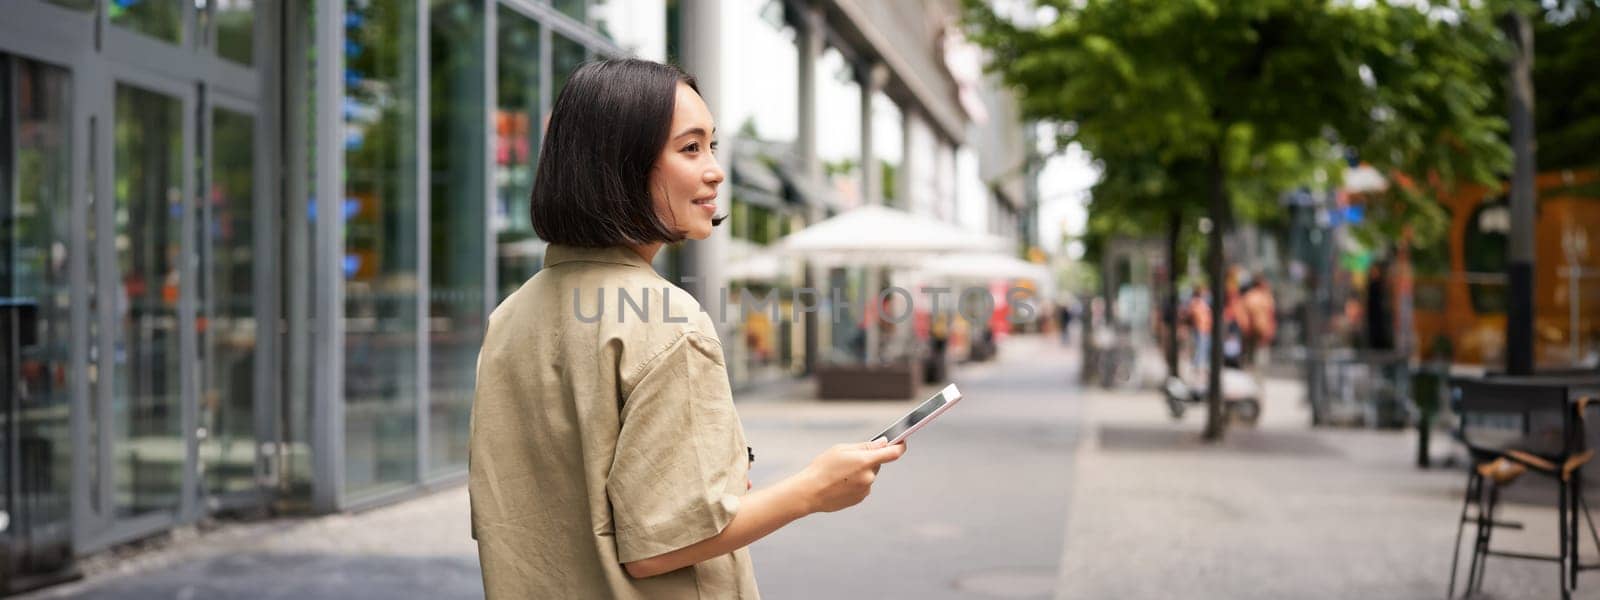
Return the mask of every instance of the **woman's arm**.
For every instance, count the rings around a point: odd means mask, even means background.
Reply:
[[[646,578],[666,573],[735,551],[747,546],[792,522],[815,512],[833,512],[859,503],[869,493],[879,465],[898,459],[905,451],[905,445],[886,446],[879,442],[837,445],[819,456],[806,469],[769,487],[749,493],[741,498],[739,509],[730,523],[717,535],[683,548],[653,557],[623,564],[626,570],[633,578]]]

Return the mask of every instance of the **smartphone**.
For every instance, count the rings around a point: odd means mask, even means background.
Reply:
[[[950,384],[936,394],[890,425],[880,433],[868,441],[874,441],[881,439],[888,440],[890,446],[901,442],[956,404],[963,396],[954,384]]]

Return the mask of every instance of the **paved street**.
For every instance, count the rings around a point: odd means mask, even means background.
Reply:
[[[1463,477],[1460,468],[1415,469],[1412,432],[1310,428],[1298,385],[1291,380],[1268,380],[1262,423],[1256,428],[1235,427],[1220,446],[1199,443],[1199,413],[1174,423],[1154,392],[1079,391],[1070,382],[1072,355],[1046,339],[1011,339],[997,362],[960,368],[953,376],[969,398],[914,439],[907,457],[884,468],[872,497],[854,509],[807,518],[757,543],[752,550],[763,594],[773,599],[1148,598],[1252,599],[1437,598],[1444,595]],[[318,599],[480,598],[475,547],[468,536],[466,490],[458,487],[366,513],[229,525],[124,559],[106,556],[90,564],[90,580],[33,595],[37,598],[141,599]],[[809,386],[789,383],[740,396],[740,411],[758,458],[752,476],[759,487],[795,471],[830,444],[866,438],[914,403],[809,401]],[[1522,484],[1507,495],[1503,518],[1523,522],[1526,530],[1496,532],[1496,549],[1544,553],[1554,549],[1554,514],[1548,489]],[[1553,565],[1496,559],[1489,563],[1486,598],[1556,598]],[[1590,572],[1576,598],[1600,598],[1600,579]],[[1442,461],[1454,450],[1442,438],[1434,455]],[[1585,544],[1586,563],[1596,552]]]
[[[849,511],[811,516],[756,544],[752,551],[764,595],[769,598],[1048,598],[1056,585],[1077,427],[1064,352],[1044,339],[1020,338],[1004,346],[999,361],[957,370],[955,377],[968,399],[915,439],[906,458],[884,468],[872,498]],[[290,598],[303,599],[481,598],[475,547],[469,537],[465,487],[456,488],[361,514],[231,525],[122,560],[110,556],[89,565],[89,580],[35,594],[33,598],[142,599],[198,599]],[[816,402],[805,385],[783,385],[740,396],[740,411],[758,458],[751,477],[762,486],[805,466],[815,454],[834,443],[865,439],[915,402]]]

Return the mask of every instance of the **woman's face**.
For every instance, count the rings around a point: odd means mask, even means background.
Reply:
[[[717,188],[726,176],[713,155],[715,127],[709,110],[698,94],[686,84],[678,83],[675,108],[669,132],[669,140],[658,157],[650,175],[650,188],[656,211],[669,226],[683,233],[688,239],[703,240],[711,235],[716,207]]]

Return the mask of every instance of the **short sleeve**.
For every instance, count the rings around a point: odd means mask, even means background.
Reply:
[[[736,514],[740,495],[744,492],[748,466],[741,429],[733,403],[719,342],[698,333],[686,333],[638,368],[644,371],[622,405],[620,430],[607,485],[620,561],[625,563],[660,555],[703,541],[721,532]]]

